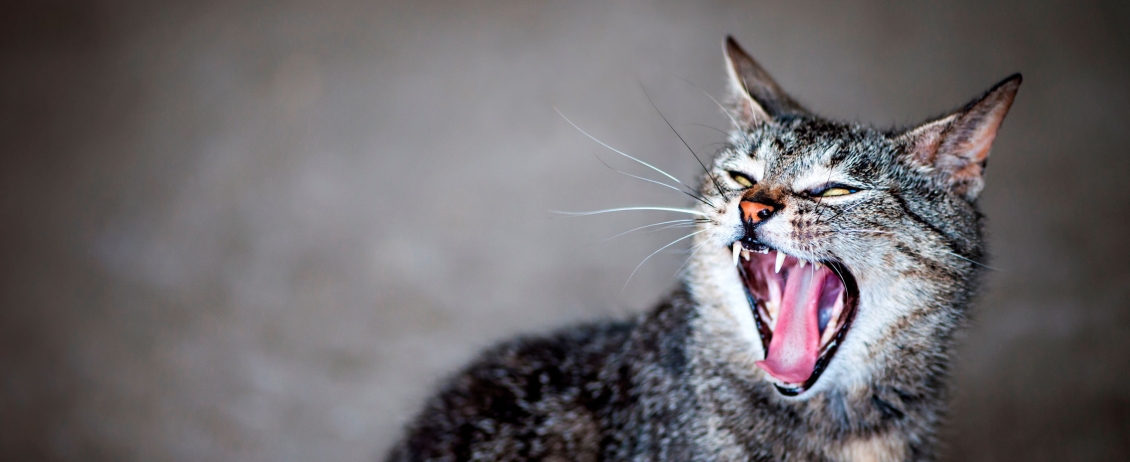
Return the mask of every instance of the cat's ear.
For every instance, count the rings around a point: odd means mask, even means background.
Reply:
[[[951,190],[971,201],[976,199],[983,187],[983,174],[992,144],[1003,121],[1010,108],[1022,80],[1021,74],[1015,74],[1002,81],[958,111],[908,130],[897,136],[896,141],[904,145],[911,158],[918,164],[932,169],[949,183]]]
[[[724,49],[730,81],[729,85],[733,107],[732,115],[737,123],[744,124],[744,128],[772,122],[774,118],[787,113],[798,114],[808,114],[799,104],[784,92],[781,88],[763,68],[739,46],[732,37],[727,36],[724,42]]]

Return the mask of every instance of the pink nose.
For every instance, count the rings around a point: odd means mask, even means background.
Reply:
[[[749,222],[756,224],[772,215],[775,209],[771,206],[760,202],[746,201],[742,201],[740,204],[743,220]]]

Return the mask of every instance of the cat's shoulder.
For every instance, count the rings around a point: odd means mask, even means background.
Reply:
[[[408,438],[395,450],[389,460],[400,460],[398,454],[430,452],[436,457],[453,456],[459,460],[475,459],[489,454],[491,459],[514,455],[533,456],[528,451],[537,449],[522,441],[540,434],[547,440],[537,445],[544,450],[574,448],[587,445],[598,432],[596,418],[585,404],[593,397],[589,385],[599,382],[600,372],[608,360],[620,350],[635,326],[633,322],[610,321],[572,326],[544,335],[521,336],[487,349],[467,367],[448,379],[440,391],[429,399],[424,410],[409,428]]]

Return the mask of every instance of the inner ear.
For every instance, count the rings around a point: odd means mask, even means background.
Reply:
[[[921,165],[933,167],[945,133],[950,127],[957,116],[950,115],[921,125],[902,133],[898,138],[906,147],[909,154],[915,162]]]
[[[994,86],[982,96],[974,100],[961,109],[941,118],[922,124],[899,135],[896,140],[905,146],[911,159],[917,164],[930,168],[945,181],[954,192],[971,200],[975,199],[983,187],[983,174],[992,145],[1003,121],[1009,110],[1022,80],[1021,74],[1015,74]]]
[[[809,114],[796,101],[792,99],[758,63],[738,45],[732,37],[728,36],[724,42],[724,48],[729,78],[729,84],[735,119],[748,127],[771,122],[776,118],[786,114]]]

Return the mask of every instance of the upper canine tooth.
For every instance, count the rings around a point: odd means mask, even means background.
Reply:
[[[739,262],[739,258],[742,251],[740,242],[734,242],[732,249],[733,253],[732,254],[734,266],[737,266]]]
[[[775,273],[779,273],[783,265],[786,256],[783,252],[777,251],[775,266]]]

